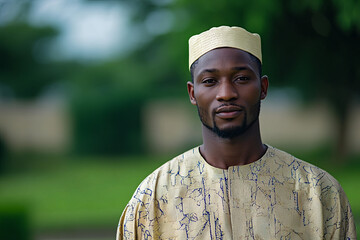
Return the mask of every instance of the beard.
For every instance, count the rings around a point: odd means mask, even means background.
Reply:
[[[226,139],[232,139],[241,135],[245,133],[258,119],[260,111],[261,100],[259,99],[257,103],[250,107],[249,111],[253,117],[254,118],[249,121],[251,122],[248,122],[248,117],[249,117],[248,113],[245,108],[243,108],[244,114],[243,120],[242,121],[240,125],[235,126],[225,129],[220,129],[217,125],[215,121],[215,112],[212,113],[212,122],[213,120],[212,128],[208,123],[208,115],[207,111],[202,108],[198,106],[197,107],[199,117],[203,125],[218,136],[218,137]]]

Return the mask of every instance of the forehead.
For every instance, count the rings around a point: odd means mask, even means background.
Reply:
[[[194,70],[195,75],[201,72],[206,69],[213,69],[222,70],[231,69],[234,67],[245,67],[250,70],[255,72],[256,68],[256,62],[248,52],[239,49],[226,47],[224,48],[220,48],[214,49],[201,56],[198,60],[196,66]]]

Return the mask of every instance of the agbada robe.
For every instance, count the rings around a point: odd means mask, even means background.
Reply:
[[[141,183],[124,211],[119,223],[117,239],[315,239],[356,239],[356,233],[352,213],[347,198],[338,182],[326,172],[314,166],[277,149],[269,146],[267,152],[260,160],[247,165],[230,167],[225,170],[212,167],[201,156],[197,147],[175,158],[162,166],[150,175]]]

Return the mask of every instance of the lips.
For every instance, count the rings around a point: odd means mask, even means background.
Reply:
[[[225,119],[229,119],[234,118],[240,115],[243,110],[241,107],[232,105],[227,105],[225,106],[220,106],[220,107],[216,109],[215,114],[219,117]]]

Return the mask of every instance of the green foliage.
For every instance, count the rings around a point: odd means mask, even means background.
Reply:
[[[324,98],[334,103],[339,101],[339,99],[351,97],[359,93],[360,85],[356,79],[360,78],[359,71],[357,71],[357,67],[360,63],[356,56],[360,53],[359,48],[356,46],[360,38],[359,32],[354,29],[350,32],[341,28],[337,21],[337,13],[334,5],[323,1],[321,5],[314,7],[310,4],[307,8],[301,7],[294,7],[301,10],[293,11],[295,2],[283,1],[282,7],[283,15],[274,20],[276,27],[265,45],[275,46],[265,56],[265,65],[269,64],[268,68],[274,81],[283,84],[290,84],[299,88],[307,98]]]
[[[0,239],[13,240],[28,240],[32,239],[31,234],[29,218],[28,210],[23,204],[9,203],[0,203]]]
[[[269,72],[272,82],[276,84],[293,86],[299,90],[308,102],[317,99],[325,99],[332,108],[337,124],[335,129],[336,137],[335,155],[337,159],[343,159],[347,152],[346,139],[349,112],[351,105],[360,94],[360,73],[359,69],[360,61],[358,57],[360,50],[357,45],[360,40],[360,23],[355,16],[349,15],[349,21],[345,26],[341,17],[343,13],[338,1],[319,1],[315,4],[302,5],[306,2],[282,0],[281,8],[282,15],[274,19],[273,23],[276,27],[269,36],[268,41],[264,43],[266,51],[264,59],[265,65],[265,71]],[[349,0],[341,3],[342,7],[350,5],[360,11],[359,5]]]
[[[359,1],[355,0],[345,0],[347,1],[339,0],[333,0],[334,7],[336,8],[336,17],[335,15],[336,20],[340,27],[342,29],[346,31],[350,31],[354,29],[359,33],[360,31],[360,17],[358,13],[359,13],[360,9],[360,5]]]
[[[6,167],[6,163],[8,151],[6,144],[3,139],[1,135],[0,136],[0,175],[4,172]]]
[[[44,89],[45,87],[60,79],[62,71],[57,64],[42,61],[46,54],[49,41],[58,34],[54,28],[48,27],[35,27],[23,22],[12,22],[8,24],[0,27],[0,82],[13,90],[17,98],[26,99],[36,98]]]
[[[70,81],[72,86],[71,101],[71,106],[74,119],[75,143],[75,151],[84,154],[100,154],[139,153],[143,152],[144,148],[142,140],[142,121],[141,123],[142,106],[148,97],[147,84],[142,76],[146,69],[137,69],[131,69],[134,65],[129,66],[127,62],[115,61],[84,68],[73,75]]]

